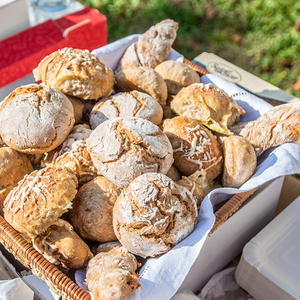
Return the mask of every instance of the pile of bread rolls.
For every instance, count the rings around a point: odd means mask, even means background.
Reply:
[[[299,139],[300,103],[278,106],[243,128],[238,134],[235,127],[245,111],[223,91],[211,84],[202,84],[198,74],[189,66],[180,62],[167,60],[178,29],[178,23],[168,19],[154,25],[126,50],[115,73],[102,61],[88,51],[69,48],[61,49],[44,58],[33,72],[37,83],[17,88],[2,101],[0,109],[0,197],[1,213],[9,224],[14,228],[51,262],[63,270],[77,269],[87,266],[86,286],[93,294],[95,299],[125,299],[140,286],[137,271],[139,264],[136,257],[156,257],[170,250],[194,230],[201,202],[212,189],[219,187],[239,187],[252,176],[256,168],[257,155],[268,148]],[[95,252],[90,249],[96,243],[101,244]]]

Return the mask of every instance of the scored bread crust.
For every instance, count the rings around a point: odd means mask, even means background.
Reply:
[[[195,83],[181,89],[171,102],[171,109],[178,115],[184,115],[199,121],[212,130],[221,133],[229,135],[232,134],[228,128],[230,126],[238,122],[241,114],[246,113],[236,102],[223,91],[212,84]]]
[[[136,255],[143,257],[155,257],[168,251],[191,233],[196,225],[198,213],[195,199],[187,189],[177,184],[165,175],[157,173],[148,173],[140,176],[133,180],[127,188],[123,189],[115,204],[113,212],[113,224],[116,236],[124,247]]]
[[[244,128],[240,131],[240,135],[247,139],[254,147],[257,155],[259,155],[263,152],[269,148],[281,145],[281,144],[295,141],[300,140],[300,127],[299,123],[300,117],[300,101],[290,103],[273,107],[268,111],[262,115],[256,120],[247,123]]]
[[[97,56],[92,54],[87,50],[75,49],[67,47],[56,51],[45,57],[33,71],[36,82],[40,80],[46,85],[58,90],[67,95],[77,97],[85,100],[88,99],[96,99],[108,96],[113,91],[114,79],[113,72],[110,67],[107,66],[105,62],[100,60]]]
[[[164,129],[163,130],[167,135],[172,145],[173,149],[174,165],[180,172],[186,176],[190,175],[197,171],[205,171],[205,175],[208,180],[213,180],[221,173],[223,166],[223,156],[221,147],[216,138],[210,130],[209,130],[199,122],[191,118],[183,116],[178,116],[174,118],[165,120],[163,124]]]
[[[148,94],[137,91],[132,91],[130,92],[118,93],[112,96],[97,103],[93,108],[90,115],[90,124],[92,129],[94,129],[100,124],[110,118],[131,116],[146,119],[157,125],[161,123],[163,115],[163,111],[161,105],[153,98]]]
[[[42,169],[34,171],[24,177],[13,190],[9,193],[4,202],[4,217],[7,222],[24,236],[24,238],[30,239],[43,232],[60,217],[71,208],[72,202],[77,192],[77,186],[78,182],[76,176],[68,169],[64,167],[59,167],[55,168],[47,167]]]
[[[124,189],[134,178],[144,173],[153,172],[167,173],[173,162],[173,151],[170,142],[165,134],[161,131],[159,127],[147,120],[133,117],[127,117],[125,118],[117,118],[108,120],[99,125],[91,134],[87,140],[87,148],[90,154],[94,164],[100,173],[117,186]]]
[[[59,146],[69,134],[75,122],[73,106],[70,101],[65,95],[54,89],[41,85],[33,84],[20,87],[16,89],[8,96],[4,100],[0,109],[0,133],[3,140],[7,145],[16,150],[30,154],[39,154],[47,152]]]
[[[166,102],[168,95],[167,90],[167,86],[162,76],[153,69],[148,67],[133,67],[131,68],[123,69],[115,73],[116,85],[116,89],[122,92],[129,92],[135,90],[148,94],[152,97],[159,102],[162,107],[166,106]]]
[[[94,300],[126,300],[134,291],[140,287],[138,276],[136,270],[140,265],[132,254],[123,247],[113,247],[106,251],[100,252],[91,259],[88,264],[86,274],[86,282],[88,289],[92,292]]]
[[[79,190],[73,202],[72,210],[70,208],[69,216],[70,222],[74,227],[77,233],[83,238],[100,242],[108,242],[117,240],[113,230],[112,213],[114,204],[121,191],[119,188],[103,176],[98,176],[89,182],[83,185]]]

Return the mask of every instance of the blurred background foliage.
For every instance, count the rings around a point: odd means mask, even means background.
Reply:
[[[208,1],[194,0],[117,0],[113,1],[105,0],[78,0],[83,4],[96,8],[107,17],[108,33],[108,43],[131,34],[145,32],[148,28],[164,19],[171,18],[179,23],[179,27],[173,48],[191,60],[202,52],[209,52],[214,53],[295,96],[300,97],[300,82],[296,83],[300,75],[300,1],[294,0],[212,0]]]

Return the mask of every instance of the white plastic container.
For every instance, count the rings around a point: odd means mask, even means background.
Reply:
[[[300,197],[298,197],[273,220],[251,240],[246,245],[243,250],[242,256],[237,268],[235,275],[237,283],[249,293],[257,300],[281,300],[300,299],[300,260],[299,256],[300,252]]]

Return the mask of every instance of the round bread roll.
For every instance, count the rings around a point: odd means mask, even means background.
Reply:
[[[95,129],[98,125],[107,120],[112,118],[121,117],[136,117],[146,119],[157,125],[161,123],[163,115],[163,111],[161,105],[154,99],[148,94],[137,91],[130,91],[132,92],[119,93],[97,103],[93,108],[90,115],[90,125],[92,129]]]
[[[113,70],[109,67],[95,55],[91,54],[88,50],[75,49],[71,48],[64,48],[54,52],[47,56],[39,63],[38,67],[32,71],[36,81],[42,81],[46,85],[55,89],[67,95],[85,99],[96,99],[108,96],[112,92],[114,84]]]
[[[123,246],[132,253],[145,258],[157,256],[168,251],[191,233],[196,225],[198,213],[195,199],[187,189],[177,184],[165,175],[157,173],[148,173],[140,176],[133,180],[127,188],[122,191],[115,204],[113,212],[113,224],[116,236]]]
[[[240,115],[246,112],[231,98],[223,91],[212,84],[196,83],[181,89],[171,102],[171,109],[179,115],[187,116],[197,120],[212,130],[223,134],[232,135],[228,127],[238,122],[240,118]]]
[[[166,104],[166,100],[168,95],[167,90],[167,86],[162,76],[157,73],[154,69],[147,67],[131,67],[133,68],[124,69],[119,71],[115,73],[116,85],[116,89],[122,92],[129,92],[135,90],[149,94],[152,97],[160,103],[163,108]]]
[[[123,69],[127,68],[144,66],[147,67],[154,68],[168,57],[173,43],[176,38],[178,27],[178,23],[170,19],[166,19],[158,23],[151,27],[139,37],[138,41],[132,44],[128,47],[119,63],[118,69]]]
[[[173,149],[174,165],[183,175],[188,176],[199,170],[205,171],[205,175],[208,180],[214,179],[221,173],[223,166],[223,160],[222,149],[215,136],[204,126],[199,122],[191,118],[183,116],[179,116],[172,119],[165,120],[163,124],[164,129],[163,130],[168,137],[172,145]]]
[[[226,138],[223,144],[224,161],[224,165],[222,177],[222,186],[227,187],[238,188],[250,178],[254,173],[256,169],[257,163],[257,157],[254,148],[250,142],[246,138],[239,136],[232,135]]]
[[[78,269],[84,267],[93,256],[93,255],[88,246],[74,231],[72,226],[67,222],[59,218],[55,223],[48,227],[46,231],[35,237],[32,242],[34,248],[44,256],[47,260],[60,268],[65,269],[63,270]]]
[[[183,88],[195,83],[200,83],[200,77],[196,71],[193,68],[182,62],[170,60],[168,60],[161,63],[155,67],[155,71],[161,75],[165,81],[167,85],[168,94],[175,95]]]
[[[60,217],[71,208],[72,202],[77,192],[77,178],[69,169],[62,167],[55,168],[47,167],[40,170],[36,170],[25,176],[11,192],[9,193],[4,202],[4,217],[7,222],[18,231],[28,240],[42,233]]]
[[[100,174],[94,165],[86,146],[86,140],[92,132],[88,125],[84,124],[80,124],[73,127],[72,131],[62,144],[59,150],[53,152],[48,155],[46,160],[43,161],[46,166],[64,166],[70,168],[77,177],[80,185],[81,185],[91,180]]]
[[[94,300],[126,300],[134,291],[140,287],[138,275],[135,271],[141,265],[137,262],[136,258],[123,247],[114,247],[106,252],[100,252],[89,261],[88,264],[86,274],[86,283],[89,291],[92,292]]]
[[[83,185],[79,190],[73,202],[73,206],[69,213],[70,222],[74,227],[76,231],[81,237],[95,241],[102,242],[107,242],[117,240],[113,230],[112,215],[114,204],[121,191],[120,189],[103,176],[100,176],[95,178],[91,181]]]
[[[159,127],[147,120],[133,117],[127,117],[125,118],[117,118],[108,120],[100,124],[91,134],[87,140],[87,147],[95,166],[99,171],[105,177],[120,188],[124,188],[128,186],[131,181],[138,176],[144,173],[155,172],[166,174],[170,168],[173,162],[173,151],[170,142],[165,134],[161,131]]]
[[[0,215],[3,216],[3,203],[6,197],[9,193],[18,183],[25,175],[30,173],[33,171],[33,167],[31,163],[25,154],[16,151],[8,147],[2,147],[0,150]]]
[[[38,154],[47,152],[59,146],[66,139],[74,124],[74,112],[73,107],[69,99],[63,94],[49,87],[35,84],[16,88],[9,96],[4,99],[0,109],[0,133],[3,140],[8,146],[18,151],[30,154]]]
[[[81,120],[83,115],[84,107],[84,101],[83,101],[79,98],[74,97],[70,96],[68,96],[68,97],[71,102],[73,106],[74,112],[75,124],[78,124]]]

